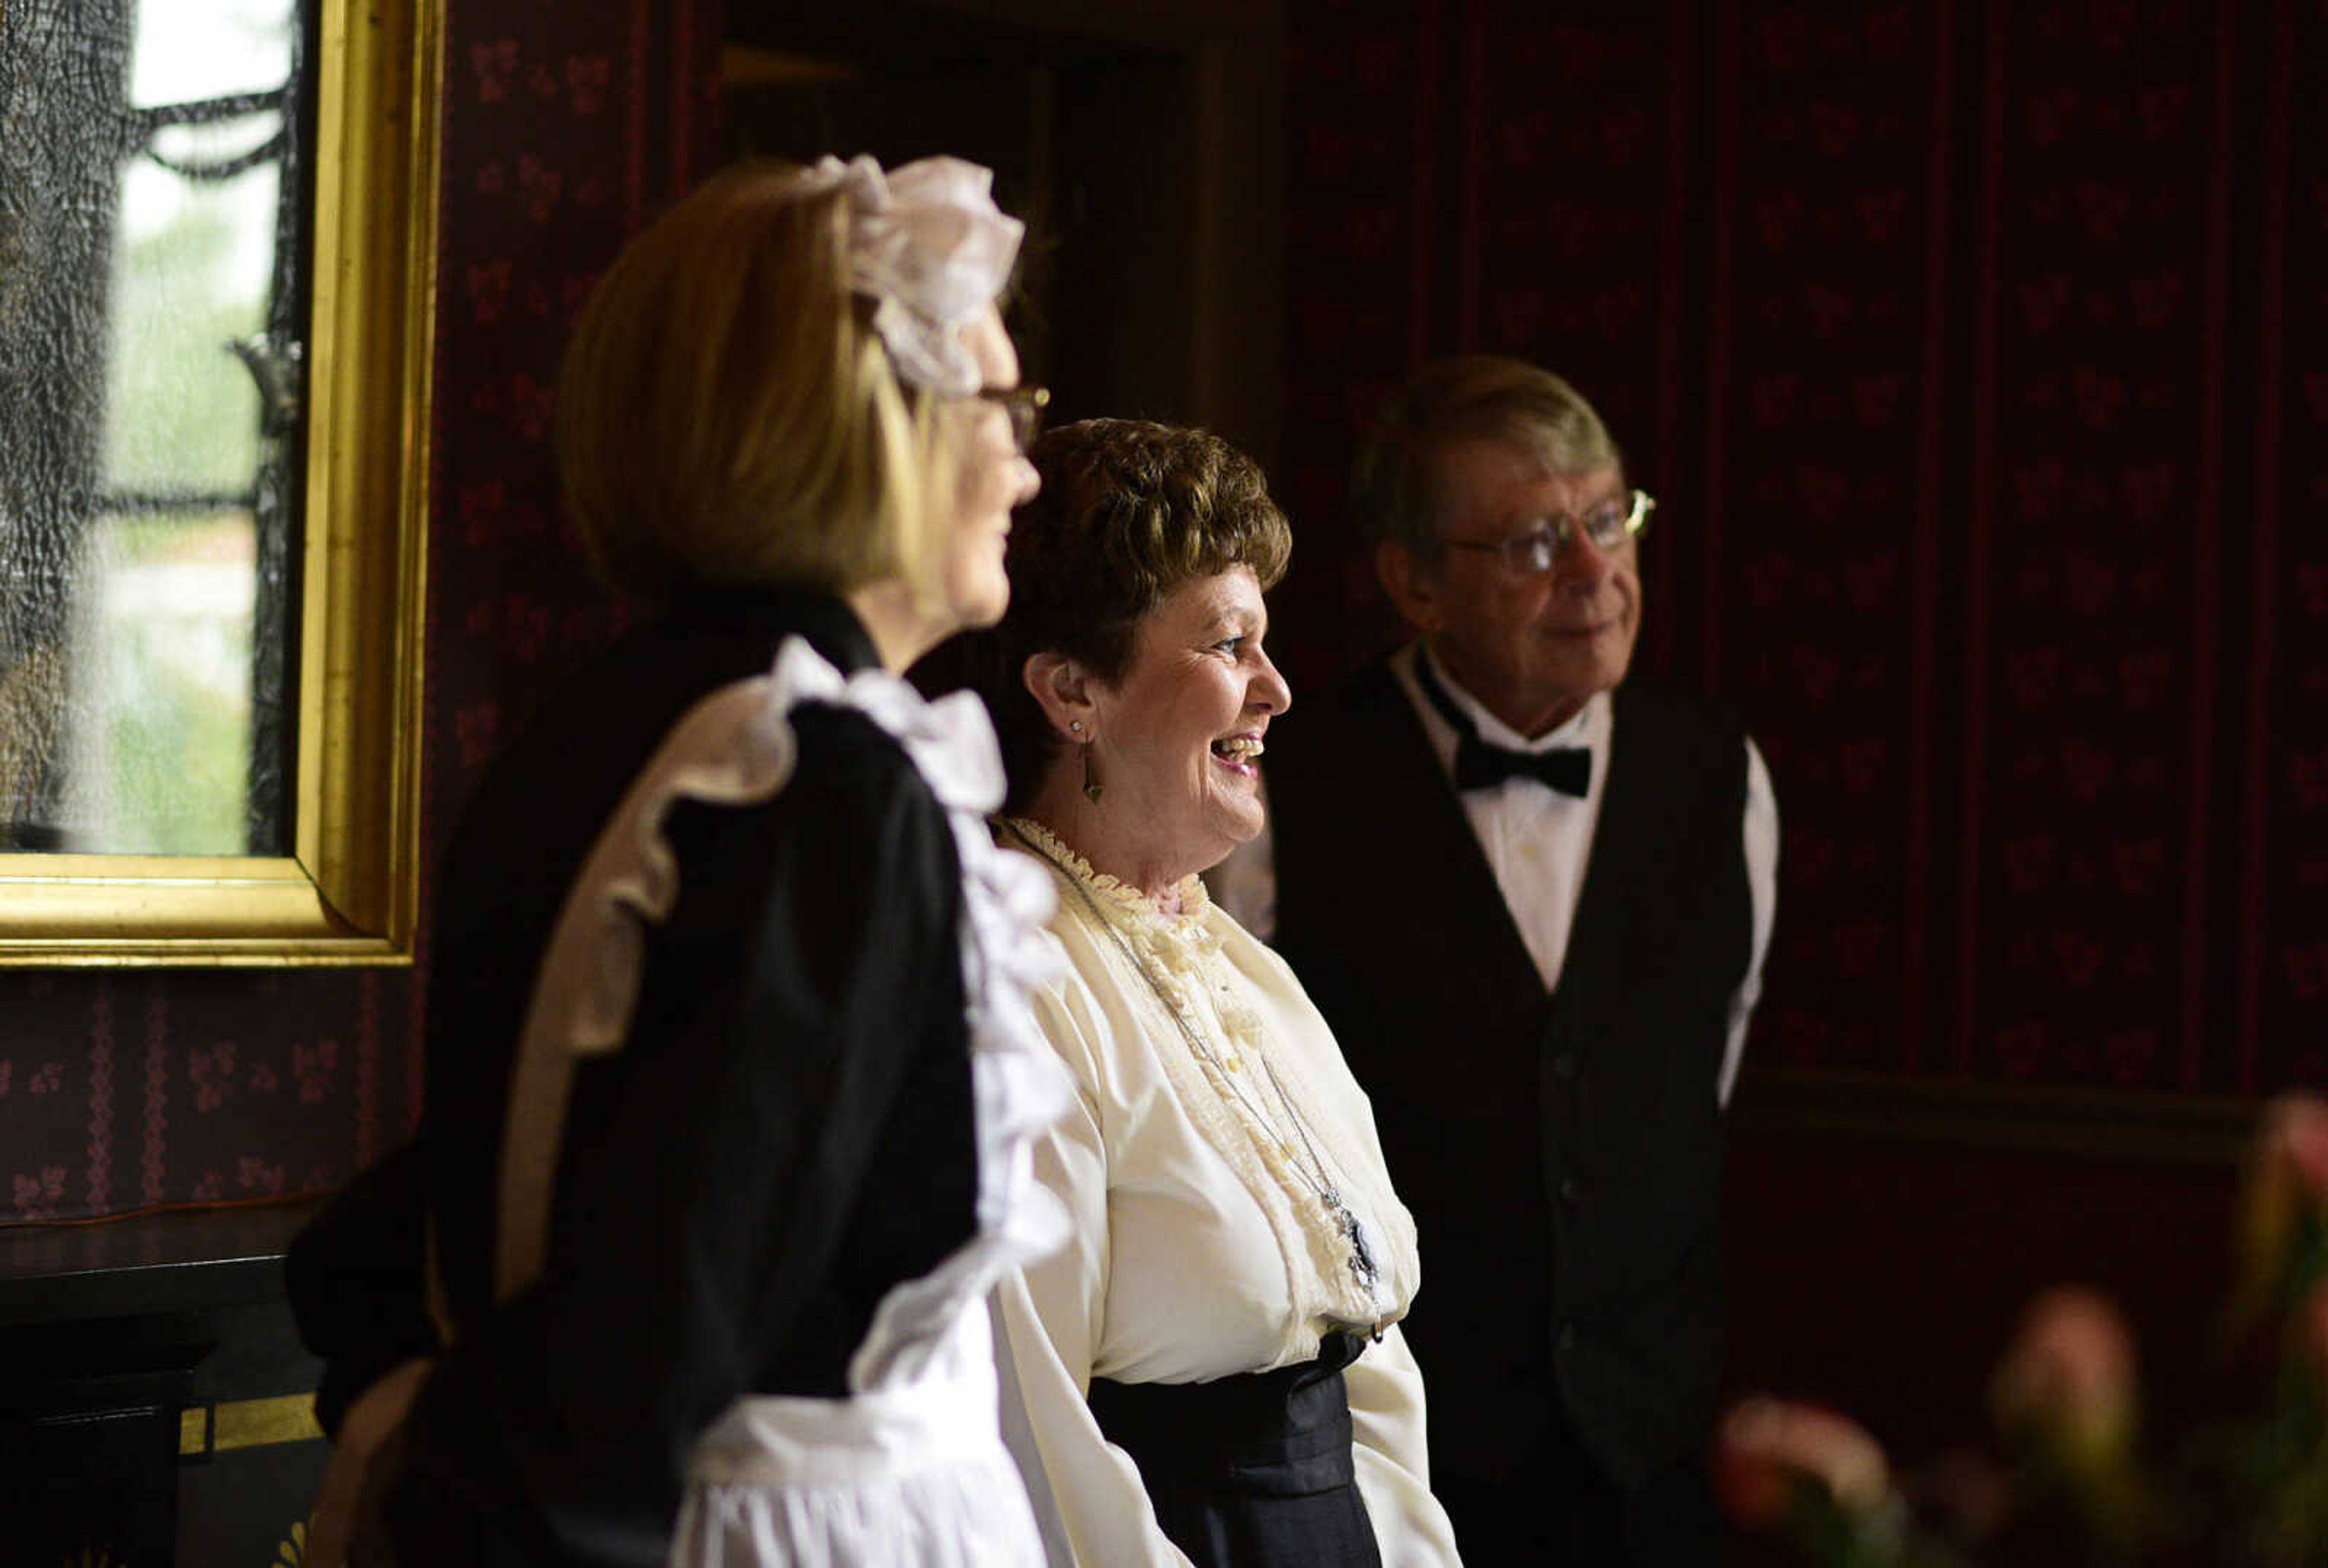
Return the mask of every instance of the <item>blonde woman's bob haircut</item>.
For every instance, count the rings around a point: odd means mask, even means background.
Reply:
[[[797,165],[762,162],[728,170],[707,182],[629,244],[595,288],[577,322],[558,388],[557,447],[567,497],[591,561],[610,587],[656,603],[689,587],[794,584],[842,594],[867,583],[902,577],[925,596],[936,591],[938,519],[953,493],[959,421],[939,418],[945,400],[901,385],[870,320],[871,305],[850,293],[850,202],[844,189],[801,194]]]

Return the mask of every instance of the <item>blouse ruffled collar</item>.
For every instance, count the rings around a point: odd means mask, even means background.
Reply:
[[[1149,895],[1136,886],[1094,868],[1090,861],[1040,822],[1023,817],[1003,818],[1003,825],[1116,915],[1164,927],[1169,934],[1197,942],[1209,934],[1210,897],[1200,876],[1186,875],[1171,889],[1179,901],[1178,912],[1169,909],[1161,898]]]
[[[1191,875],[1178,885],[1183,908],[1171,914],[1137,887],[1103,872],[1038,822],[1017,817],[1003,819],[1000,829],[1048,863],[1065,889],[1062,914],[1079,909],[1082,923],[1106,929],[1097,952],[1115,951],[1137,976],[1133,994],[1147,989],[1167,1019],[1159,1056],[1182,1080],[1181,1104],[1271,1219],[1290,1265],[1314,1279],[1328,1318],[1338,1323],[1375,1326],[1400,1308],[1413,1272],[1411,1224],[1385,1179],[1365,1177],[1361,1146],[1346,1133],[1336,1141],[1338,1178],[1317,1154],[1328,1105],[1272,1030],[1225,950],[1225,930],[1234,920],[1212,918],[1213,906],[1200,879]],[[1382,1264],[1354,1264],[1354,1225]],[[1232,1080],[1239,1061],[1261,1069]],[[1188,1048],[1171,1048],[1177,1033]]]

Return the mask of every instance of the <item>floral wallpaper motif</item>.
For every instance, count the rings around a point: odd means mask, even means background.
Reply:
[[[545,434],[559,343],[598,267],[711,152],[720,9],[708,0],[621,0],[609,5],[547,7],[517,0],[447,0],[434,518],[428,666],[430,744],[425,830],[437,843],[493,745],[559,677],[612,633],[619,613],[550,543],[559,523]],[[159,1204],[264,1197],[330,1188],[406,1136],[418,1100],[420,987],[408,972],[68,972],[0,973],[0,1221],[74,1217]]]

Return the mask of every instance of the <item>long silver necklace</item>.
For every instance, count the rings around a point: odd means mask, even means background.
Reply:
[[[1194,1055],[1206,1062],[1260,1127],[1290,1155],[1293,1145],[1275,1134],[1273,1121],[1250,1095],[1187,1016],[1183,1003],[1157,978],[1150,966],[1103,908],[1079,876],[1014,820],[1005,819],[1003,826],[1024,846],[1057,869],[1171,1019]],[[1362,1223],[1343,1197],[1297,1108],[1293,1104],[1264,1049],[1254,1051],[1312,1169],[1304,1169],[1299,1161],[1289,1161],[1327,1209],[1351,1250],[1347,1265],[1371,1301],[1375,1296],[1380,1270]]]

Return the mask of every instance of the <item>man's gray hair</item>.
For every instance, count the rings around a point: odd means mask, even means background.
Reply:
[[[1355,462],[1348,502],[1362,537],[1372,542],[1397,539],[1428,561],[1441,557],[1449,502],[1443,492],[1441,455],[1454,442],[1481,438],[1508,443],[1532,455],[1552,474],[1574,475],[1621,465],[1621,455],[1600,418],[1584,398],[1558,375],[1521,361],[1488,355],[1472,355],[1438,361],[1420,371],[1384,408]]]

